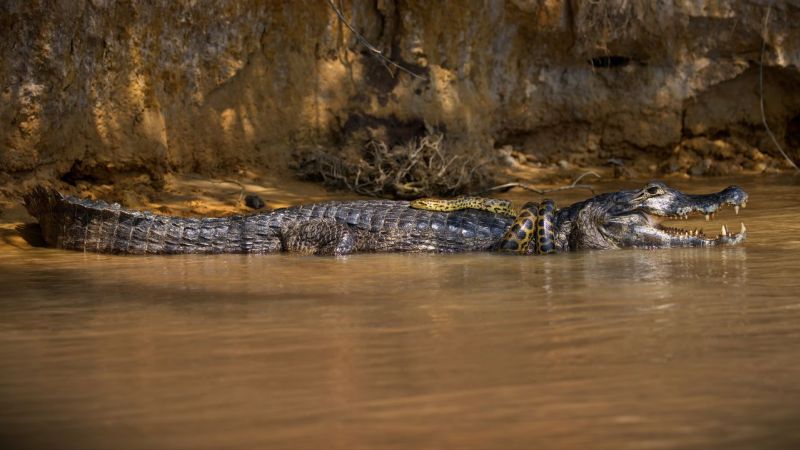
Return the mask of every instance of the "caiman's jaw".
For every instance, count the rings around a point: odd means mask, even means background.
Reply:
[[[686,220],[697,214],[703,214],[697,211],[693,211],[688,214],[677,216],[661,216],[653,214],[644,213],[648,221],[648,225],[653,229],[651,233],[663,234],[663,240],[670,240],[670,246],[708,246],[722,244],[737,244],[743,241],[746,236],[746,228],[743,222],[738,233],[732,232],[726,225],[722,225],[718,234],[712,235],[706,234],[702,228],[689,229],[669,226],[664,226],[663,222],[669,219]],[[714,218],[714,213],[705,213],[706,220],[709,221]],[[746,207],[746,204],[734,206],[737,215],[740,207]],[[643,233],[645,230],[638,229]]]
[[[605,229],[609,237],[614,239],[620,247],[645,247],[650,248],[673,247],[691,247],[740,244],[746,237],[746,228],[742,222],[739,232],[733,232],[724,225],[721,226],[720,233],[712,235],[704,233],[701,229],[687,229],[662,225],[667,220],[686,220],[693,216],[704,216],[707,222],[712,220],[717,212],[727,206],[732,206],[736,215],[746,206],[748,196],[740,187],[732,186],[718,193],[705,195],[688,195],[671,188],[660,182],[651,182],[640,191],[628,191],[619,193],[615,207],[610,210]]]

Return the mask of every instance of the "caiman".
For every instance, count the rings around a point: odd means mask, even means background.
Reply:
[[[738,233],[731,232],[723,225],[718,235],[707,235],[700,231],[663,226],[664,221],[683,219],[699,213],[709,220],[723,206],[732,206],[737,213],[746,206],[747,193],[735,185],[716,193],[700,195],[686,194],[655,180],[638,189],[601,194],[560,209],[550,200],[526,204],[516,211],[506,201],[475,197],[447,200],[423,199],[412,202],[383,200],[335,201],[289,207],[261,213],[213,218],[193,218],[173,217],[124,209],[120,205],[65,196],[52,189],[37,187],[24,196],[26,208],[39,221],[45,242],[54,247],[92,252],[132,254],[195,254],[292,252],[325,255],[341,255],[359,252],[438,252],[503,251],[518,254],[542,254],[590,249],[700,247],[740,244],[747,237],[744,223]]]

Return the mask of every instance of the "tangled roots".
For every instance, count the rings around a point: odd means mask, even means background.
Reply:
[[[406,199],[427,196],[451,196],[484,188],[490,185],[492,180],[486,167],[487,160],[476,150],[457,151],[451,146],[446,144],[444,134],[434,133],[410,140],[405,144],[391,147],[381,140],[373,139],[358,149],[349,148],[338,154],[316,149],[308,150],[296,155],[294,167],[303,178],[320,181],[333,188],[344,188],[363,195]]]

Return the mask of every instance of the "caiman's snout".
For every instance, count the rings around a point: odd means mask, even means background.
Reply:
[[[747,208],[747,192],[738,186],[729,186],[716,194],[698,195],[686,195],[685,204],[677,208],[678,212],[677,217],[685,219],[693,213],[699,213],[705,216],[706,221],[713,220],[718,211],[727,206],[733,206],[734,211],[738,216],[740,208]],[[727,228],[723,226],[723,232]],[[678,199],[679,204],[682,199]],[[744,223],[742,227],[744,230]]]
[[[733,205],[736,214],[738,215],[740,208],[745,208],[747,203],[748,198],[748,194],[738,186],[730,186],[719,194],[725,199],[725,204],[729,205]]]
[[[690,196],[699,206],[695,209],[704,214],[706,221],[713,220],[717,212],[726,206],[732,206],[736,215],[740,213],[740,208],[745,208],[747,205],[748,195],[744,190],[737,186],[730,186],[717,194]],[[727,226],[723,224],[719,235],[713,239],[719,243],[726,244],[735,244],[743,241],[746,236],[746,227],[742,221],[739,233],[734,233],[729,230]]]
[[[730,186],[719,193],[704,195],[687,195],[687,203],[684,207],[680,208],[684,210],[689,209],[689,212],[682,214],[686,215],[694,212],[698,212],[704,214],[707,221],[713,219],[716,212],[726,206],[733,206],[735,212],[738,216],[740,208],[745,208],[748,198],[748,194],[738,186]]]

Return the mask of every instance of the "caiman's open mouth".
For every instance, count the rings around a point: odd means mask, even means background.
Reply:
[[[736,215],[738,215],[741,209],[746,208],[746,197],[742,200],[729,200],[719,204],[713,204],[705,206],[681,208],[680,214],[668,215],[661,215],[651,212],[644,212],[644,213],[651,225],[658,230],[675,237],[692,237],[710,242],[725,240],[732,240],[736,241],[745,236],[747,230],[743,222],[741,226],[739,233],[732,232],[727,226],[723,224],[719,233],[714,235],[706,234],[702,228],[694,228],[692,229],[668,226],[662,224],[669,220],[688,220],[694,216],[704,215],[706,222],[714,220],[717,212],[728,206],[732,206]]]

